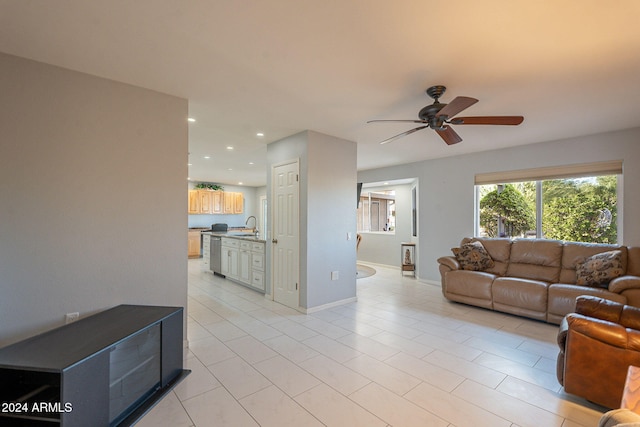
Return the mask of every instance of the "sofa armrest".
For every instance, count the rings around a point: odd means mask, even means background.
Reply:
[[[438,258],[437,262],[443,266],[447,267],[451,270],[460,270],[461,268],[460,264],[459,263],[454,256],[444,256],[439,258]]]
[[[578,333],[603,343],[622,349],[640,352],[640,331],[635,329],[628,328],[623,325],[574,313],[566,315],[569,334]]]
[[[614,279],[609,283],[608,290],[611,292],[617,293],[619,294],[626,290],[631,289],[640,289],[640,276],[625,275]]]
[[[557,336],[557,343],[562,352],[564,351],[566,344],[566,339],[568,331],[569,325],[568,326],[567,316],[565,316],[562,320],[559,326],[559,328]]]
[[[628,349],[628,335],[627,330],[624,326],[611,322],[575,313],[571,313],[566,316],[568,326],[569,334],[574,333],[578,333],[609,345],[623,349]]]
[[[590,317],[615,323],[620,323],[620,320],[624,307],[621,303],[590,295],[581,295],[576,298],[576,302],[575,313]]]

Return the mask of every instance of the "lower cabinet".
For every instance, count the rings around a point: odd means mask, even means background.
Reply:
[[[238,280],[246,284],[249,284],[251,280],[251,250],[250,252],[251,242],[242,241],[240,242],[239,259],[239,273]]]
[[[232,238],[222,238],[222,260],[221,271],[227,278],[248,286],[261,292],[265,291],[264,279],[265,249],[265,243]]]
[[[261,242],[253,242],[251,249],[251,281],[250,285],[254,288],[259,290],[263,292],[265,291],[264,271],[265,261],[265,243]]]
[[[196,229],[194,230],[188,230],[188,258],[200,258],[201,234],[201,229]]]
[[[221,247],[221,273],[228,278],[236,280],[238,279],[238,268],[239,242],[237,239],[227,238],[222,238]]]

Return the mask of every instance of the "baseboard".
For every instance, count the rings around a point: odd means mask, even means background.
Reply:
[[[300,311],[305,314],[309,314],[327,309],[357,301],[357,297],[353,297],[345,299],[326,304],[309,308],[299,307],[298,311]]]

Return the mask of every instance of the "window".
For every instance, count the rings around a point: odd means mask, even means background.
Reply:
[[[395,233],[396,223],[396,211],[395,190],[387,190],[376,192],[364,192],[361,194],[360,201],[357,212],[357,228],[358,232],[386,232]]]
[[[489,237],[533,237],[573,241],[600,243],[618,243],[618,174],[599,175],[521,181],[492,184],[476,185],[477,205],[477,235]]]

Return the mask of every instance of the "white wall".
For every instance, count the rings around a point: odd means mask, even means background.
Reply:
[[[474,176],[479,173],[594,162],[623,159],[623,204],[620,212],[623,219],[623,244],[640,246],[640,198],[637,191],[640,179],[640,128],[628,130],[541,143],[473,154],[452,157],[359,172],[357,181],[368,182],[416,177],[419,181],[418,230],[418,277],[428,280],[440,280],[436,258],[451,253],[450,249],[458,245],[462,237],[474,235]]]
[[[0,54],[0,271],[0,346],[63,324],[65,313],[78,312],[83,316],[121,303],[187,306],[187,217],[185,213],[188,141],[187,100],[92,76],[7,55]]]
[[[355,298],[356,294],[356,202],[357,183],[356,179],[357,149],[356,143],[310,131],[308,135],[308,167],[306,182],[308,195],[306,209],[307,213],[306,236],[307,257],[306,278],[306,307],[311,308]],[[331,271],[338,271],[339,280],[331,280]]]
[[[271,165],[299,158],[300,184],[299,188],[300,208],[299,216],[300,238],[300,307],[311,309],[356,297],[356,262],[355,245],[356,223],[356,155],[357,147],[355,143],[310,131],[306,131],[270,144],[267,149],[268,179],[267,187],[271,188]],[[339,280],[331,281],[331,271],[339,271]],[[267,261],[270,265],[272,251],[268,250]],[[269,190],[267,196],[271,207],[271,195]],[[347,240],[347,233],[351,233],[351,240]]]

